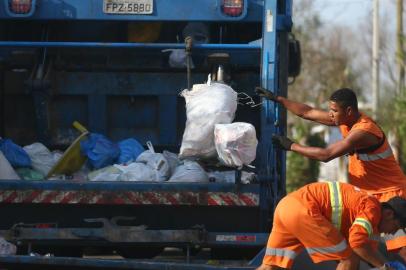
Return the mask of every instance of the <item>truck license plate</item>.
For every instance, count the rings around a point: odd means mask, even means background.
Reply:
[[[103,12],[109,14],[152,14],[153,12],[153,0],[103,0]]]

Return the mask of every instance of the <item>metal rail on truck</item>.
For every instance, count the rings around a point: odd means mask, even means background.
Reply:
[[[215,265],[196,263],[155,261],[149,260],[123,260],[101,259],[58,257],[46,257],[24,256],[9,256],[5,257],[0,257],[0,265],[7,267],[13,267],[14,265],[32,267],[39,266],[43,267],[50,266],[55,268],[59,267],[68,266],[72,269],[76,266],[79,270],[82,267],[86,267],[86,269],[98,268],[109,269],[126,269],[149,270],[207,270],[253,270],[257,267],[249,263],[245,266],[237,266]],[[221,264],[222,262],[218,261],[213,264]]]

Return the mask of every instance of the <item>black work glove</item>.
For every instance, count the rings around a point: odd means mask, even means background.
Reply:
[[[277,95],[276,95],[272,92],[267,90],[267,89],[260,87],[256,87],[255,90],[256,94],[260,96],[276,102],[277,102]]]
[[[274,134],[272,136],[272,141],[273,145],[277,147],[287,151],[291,150],[291,146],[294,142],[288,138],[287,137]]]

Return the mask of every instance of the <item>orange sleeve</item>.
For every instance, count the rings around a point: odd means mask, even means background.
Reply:
[[[362,210],[358,214],[353,222],[351,227],[349,231],[349,243],[352,248],[358,247],[367,244],[371,245],[374,248],[376,248],[378,244],[377,241],[370,240],[374,237],[371,236],[378,234],[378,227],[379,221],[381,217],[381,213],[379,205],[366,202]]]

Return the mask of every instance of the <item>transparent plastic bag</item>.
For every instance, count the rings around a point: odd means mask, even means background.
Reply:
[[[27,153],[29,156],[31,160],[32,168],[39,172],[45,176],[57,162],[52,152],[44,145],[41,143],[37,142],[30,145],[24,146],[23,148]]]
[[[255,160],[258,141],[257,142],[255,127],[249,123],[238,122],[230,124],[216,124],[214,134],[215,140],[215,144],[218,155],[221,162],[228,166],[235,167],[240,167],[244,165],[248,165]]]
[[[214,128],[216,124],[224,124],[231,123],[234,118],[237,107],[237,93],[230,87],[224,84],[218,83],[211,83],[210,85],[204,84],[200,84],[194,85],[191,91],[185,90],[180,94],[185,98],[186,104],[186,108],[187,120],[179,156],[182,158],[212,158],[216,156],[216,151],[214,143]]]

